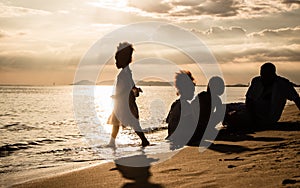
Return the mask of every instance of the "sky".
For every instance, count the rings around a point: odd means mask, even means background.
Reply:
[[[300,0],[150,0],[68,0],[64,1],[54,0],[48,2],[39,0],[0,0],[0,84],[53,85],[73,84],[75,75],[80,63],[92,47],[104,37],[119,29],[132,24],[147,22],[160,22],[173,25],[191,33],[198,37],[214,56],[221,71],[226,84],[249,83],[251,79],[259,74],[259,67],[264,63],[270,61],[276,65],[278,74],[289,79],[295,83],[300,84],[300,21]],[[157,78],[168,70],[168,75],[179,69],[188,69],[193,73],[198,84],[207,84],[207,78],[202,70],[191,59],[174,47],[160,44],[143,43],[135,44],[134,61],[141,62],[136,64],[136,76],[146,73],[151,78]],[[113,80],[118,72],[114,65],[114,61],[112,57],[100,72],[96,81]],[[184,41],[175,29],[170,29],[163,36],[175,41]],[[140,61],[148,58],[152,61]],[[95,58],[92,64],[96,67]],[[184,45],[190,45],[187,41]],[[122,37],[127,38],[125,33]],[[112,51],[111,57],[115,56]]]

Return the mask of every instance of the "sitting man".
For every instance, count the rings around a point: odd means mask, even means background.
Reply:
[[[276,68],[274,64],[269,62],[261,65],[260,75],[252,79],[251,84],[246,94],[246,104],[227,104],[226,114],[223,122],[229,129],[258,128],[266,127],[272,125],[277,122],[280,118],[286,103],[287,99],[295,102],[295,103],[300,111],[300,98],[297,92],[294,88],[292,83],[287,79],[276,75]]]

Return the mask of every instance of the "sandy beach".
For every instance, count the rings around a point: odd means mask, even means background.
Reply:
[[[12,186],[18,188],[22,187],[26,188],[33,187],[119,187],[300,187],[300,114],[296,106],[292,105],[286,107],[279,124],[270,130],[263,130],[258,132],[229,134],[223,133],[218,137],[210,147],[202,152],[199,151],[199,147],[186,147],[170,159],[160,163],[148,167],[131,169],[126,169],[124,176],[137,180],[136,181],[124,178],[113,162],[97,165],[90,167],[58,174],[52,173],[45,177],[32,180]]]

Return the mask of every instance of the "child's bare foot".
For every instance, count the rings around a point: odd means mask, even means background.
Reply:
[[[109,144],[108,143],[107,147],[115,148],[116,147],[115,140],[114,138],[111,138]]]
[[[150,145],[150,142],[147,140],[143,140],[142,143],[142,147],[145,147]]]
[[[116,148],[116,146],[117,145],[113,144],[110,143],[106,145],[106,147],[111,148]]]

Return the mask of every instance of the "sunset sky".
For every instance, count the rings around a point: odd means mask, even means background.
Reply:
[[[79,63],[91,46],[105,35],[117,29],[133,23],[152,21],[171,23],[192,32],[200,38],[212,52],[220,66],[227,84],[248,83],[250,79],[258,74],[260,65],[265,62],[272,61],[277,67],[277,73],[300,85],[300,0],[166,0],[68,0],[64,1],[58,0],[47,1],[37,0],[0,0],[0,84],[31,84],[36,85],[69,84],[73,82],[75,73]],[[176,64],[194,73],[199,84],[205,84],[206,82],[197,71],[193,72],[193,65],[183,58],[173,58],[181,55],[173,49],[164,46],[138,45],[135,48],[135,60],[144,57],[163,57]],[[105,67],[100,80],[113,80],[117,71],[112,62]],[[158,60],[146,71],[162,71]],[[176,39],[176,33],[169,32],[172,36]],[[158,53],[155,49],[160,49]]]

